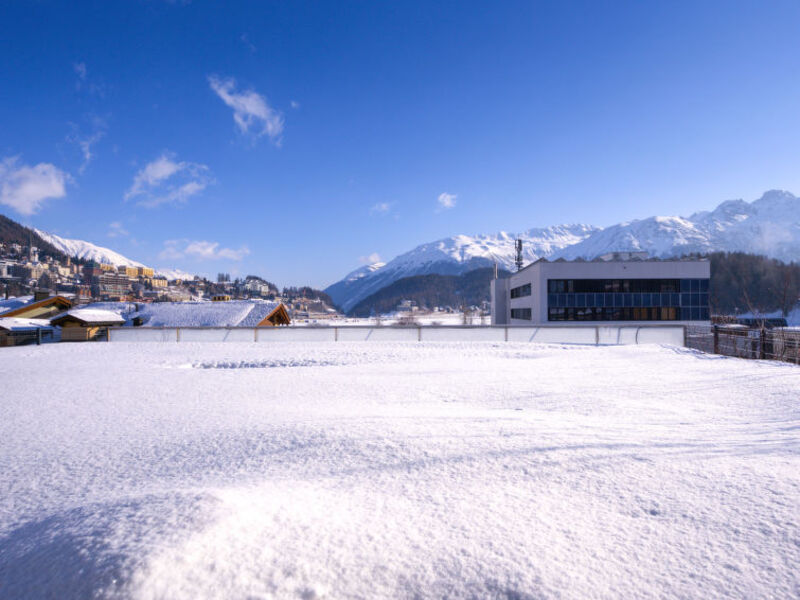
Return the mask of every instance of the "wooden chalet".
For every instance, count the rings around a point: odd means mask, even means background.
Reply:
[[[86,341],[95,340],[106,336],[108,327],[121,326],[126,322],[119,314],[108,310],[86,308],[84,309],[75,309],[51,319],[51,325],[61,327],[61,341]]]

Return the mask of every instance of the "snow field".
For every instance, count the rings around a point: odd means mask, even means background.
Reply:
[[[66,344],[6,349],[2,355],[0,413],[0,597],[264,598],[489,597],[501,598],[622,597],[798,597],[800,588],[800,405],[800,369],[792,365],[722,358],[667,346],[591,347],[505,343],[339,344]]]

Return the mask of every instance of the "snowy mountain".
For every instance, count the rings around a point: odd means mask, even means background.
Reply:
[[[527,264],[541,258],[590,259],[613,251],[646,251],[652,256],[661,258],[714,251],[739,251],[764,255],[786,261],[800,261],[800,199],[786,191],[772,190],[751,203],[741,200],[725,201],[712,211],[698,212],[689,217],[659,216],[617,224],[604,229],[588,225],[565,225],[530,230],[519,235],[523,240],[524,257]],[[347,311],[364,298],[403,277],[427,273],[458,274],[497,262],[499,267],[511,270],[513,266],[515,234],[502,233],[474,236],[459,235],[422,245],[388,262],[360,268],[325,290],[341,308]]]
[[[69,256],[118,266],[122,265],[136,267],[144,264],[126,257],[113,250],[85,241],[65,238],[37,229],[33,229],[39,236],[65,254]],[[179,279],[193,279],[195,275],[178,269],[164,268],[166,269],[155,269],[156,274],[165,277],[170,280]]]
[[[155,271],[156,274],[162,276],[171,281],[177,279],[184,280],[190,280],[194,279],[195,275],[179,269],[161,268],[156,268]]]
[[[496,261],[499,267],[510,270],[514,267],[514,239],[521,237],[524,242],[523,249],[526,262],[531,262],[543,257],[550,257],[558,250],[578,243],[599,229],[588,225],[560,225],[546,228],[533,229],[517,234],[502,232],[490,235],[469,236],[460,235],[421,245],[387,263],[377,263],[365,266],[349,274],[342,280],[330,286],[325,290],[340,307],[347,311],[364,298],[399,279],[410,276],[433,273],[448,275],[458,275],[478,268],[492,266]]]
[[[590,259],[610,251],[646,251],[652,256],[661,258],[691,253],[706,253],[716,251],[738,251],[769,256],[788,262],[800,260],[800,199],[785,191],[772,190],[751,203],[740,200],[725,201],[712,211],[698,212],[687,218],[675,217],[655,217],[618,224],[598,232],[586,239],[557,253],[558,257],[569,259],[581,258]]]
[[[118,266],[122,265],[135,267],[138,266],[146,266],[141,263],[130,259],[110,249],[96,245],[86,241],[80,240],[68,239],[36,229],[33,229],[37,234],[65,254],[69,256]]]

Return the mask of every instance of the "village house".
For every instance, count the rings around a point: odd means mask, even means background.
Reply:
[[[125,319],[115,312],[97,308],[77,308],[68,311],[51,319],[50,324],[61,327],[61,341],[86,341],[98,339],[98,337],[105,336],[108,327],[119,326],[125,324]]]

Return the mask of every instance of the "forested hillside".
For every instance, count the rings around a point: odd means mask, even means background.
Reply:
[[[19,244],[27,247],[31,242],[38,248],[40,257],[50,256],[61,261],[65,259],[65,255],[51,244],[43,239],[34,231],[0,214],[0,242],[7,244]]]
[[[787,264],[775,259],[740,252],[730,253],[710,253],[711,267],[711,309],[713,314],[730,314],[749,311],[768,312],[779,310],[786,314],[795,306],[800,296],[800,264],[795,262]]]
[[[476,305],[485,300],[489,300],[489,283],[493,276],[493,268],[481,268],[459,275],[442,275],[432,274],[407,277],[396,281],[359,302],[348,314],[362,317],[394,311],[401,299],[413,300],[421,307],[449,306],[457,308],[463,305]],[[501,278],[509,275],[508,271],[500,271]]]

